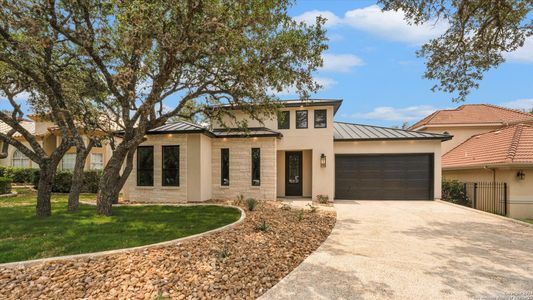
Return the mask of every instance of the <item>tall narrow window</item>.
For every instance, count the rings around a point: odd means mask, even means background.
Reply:
[[[162,146],[162,186],[179,186],[179,168],[180,148],[177,144],[176,146]]]
[[[221,185],[224,186],[229,186],[230,182],[229,172],[230,168],[230,159],[229,150],[228,148],[224,148],[222,149],[221,150]]]
[[[315,110],[314,113],[314,127],[317,128],[326,128],[327,126],[327,110]]]
[[[17,150],[15,150],[13,154],[12,161],[12,165],[13,167],[28,168],[30,167],[30,162],[29,158],[24,155],[21,151]]]
[[[303,129],[308,128],[308,111],[306,110],[302,110],[300,111],[296,111],[296,128],[299,129]]]
[[[290,127],[290,111],[280,111],[278,115],[278,129],[289,129]]]
[[[260,148],[252,148],[251,154],[252,172],[252,186],[260,186],[260,163],[261,157],[260,152]]]
[[[154,175],[153,171],[154,167],[154,157],[153,150],[154,150],[153,146],[139,146],[137,149],[137,186],[153,186],[154,180]]]

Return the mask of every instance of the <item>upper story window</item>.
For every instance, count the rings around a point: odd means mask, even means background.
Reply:
[[[179,169],[180,165],[179,162],[180,152],[180,148],[178,144],[174,146],[162,146],[162,186],[179,186]]]
[[[90,168],[93,170],[99,170],[103,169],[103,154],[101,153],[92,153],[91,156],[90,164]]]
[[[278,115],[278,129],[289,129],[290,127],[290,111],[280,111]]]
[[[30,162],[29,158],[24,155],[21,151],[17,150],[15,150],[13,154],[12,161],[12,166],[14,167],[25,168],[29,168],[30,166]]]
[[[301,129],[308,128],[308,111],[306,110],[298,110],[300,111],[296,111],[296,127],[297,129]]]
[[[230,164],[230,160],[229,149],[227,148],[222,148],[221,151],[221,185],[224,186],[229,186],[230,182],[229,172]]]
[[[314,127],[317,128],[326,128],[327,126],[327,110],[315,110],[314,113]]]
[[[154,180],[154,171],[153,173],[154,165],[154,150],[153,146],[139,146],[137,149],[137,186],[153,186]]]
[[[62,159],[62,170],[66,170],[70,171],[74,170],[76,158],[76,154],[72,153],[68,153],[64,155]]]
[[[261,178],[260,164],[261,156],[260,152],[260,148],[252,148],[251,154],[252,170],[252,186],[260,186],[260,176]]]

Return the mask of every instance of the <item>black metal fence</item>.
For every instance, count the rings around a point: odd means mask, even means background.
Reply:
[[[507,183],[503,182],[478,182],[472,183],[465,183],[465,193],[469,199],[472,208],[504,216],[507,215]]]

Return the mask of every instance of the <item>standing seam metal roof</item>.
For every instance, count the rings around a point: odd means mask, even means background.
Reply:
[[[408,130],[368,125],[356,124],[341,122],[334,122],[334,140],[338,141],[347,140],[402,140],[433,139],[448,140],[453,137],[449,135],[412,131]]]

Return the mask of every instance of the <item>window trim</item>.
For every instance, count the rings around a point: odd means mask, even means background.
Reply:
[[[296,129],[307,129],[309,124],[309,117],[308,110],[297,110],[295,116],[296,125]],[[298,117],[298,113],[303,113],[305,112],[307,122],[305,127],[301,126],[299,126]]]
[[[136,168],[137,182],[136,182],[138,187],[153,187],[154,185],[155,180],[154,175],[154,166],[155,162],[153,158],[154,158],[154,146],[138,146],[136,152],[137,150],[136,156],[137,154],[137,164]],[[139,153],[139,149],[141,149],[142,148],[151,149],[152,151],[152,169],[151,167],[152,175],[152,181],[151,185],[141,185],[139,179],[140,179],[139,164],[139,160],[140,158]]]
[[[181,180],[180,175],[180,171],[181,163],[180,165],[181,153],[181,149],[180,145],[162,145],[161,150],[161,186],[168,187],[179,187],[180,185]],[[173,147],[177,147],[178,152],[177,163],[177,184],[173,185],[165,183],[165,179],[164,175],[165,170],[169,170],[165,168],[164,160],[165,158],[164,156],[165,152],[165,148],[171,148]]]
[[[314,110],[314,128],[327,128],[327,110],[325,109],[321,109],[317,110]],[[324,126],[317,126],[317,119],[316,117],[318,112],[323,112],[325,114],[324,117]]]
[[[278,117],[278,129],[290,129],[290,110],[286,110],[284,111],[280,111]],[[286,122],[286,127],[281,127],[280,120],[280,116],[281,114],[285,114],[287,115]]]
[[[223,186],[229,186],[230,184],[230,149],[228,148],[221,148],[220,151],[220,185]],[[227,182],[228,183],[224,182],[224,159],[223,155],[227,151]]]
[[[253,147],[252,149],[251,147],[251,185],[254,186],[261,186],[261,148],[257,147]],[[255,166],[254,161],[254,151],[258,151],[259,155],[258,158],[257,165]],[[254,177],[254,166],[256,167],[258,168],[258,178],[256,179]],[[257,184],[253,181],[257,180]]]

